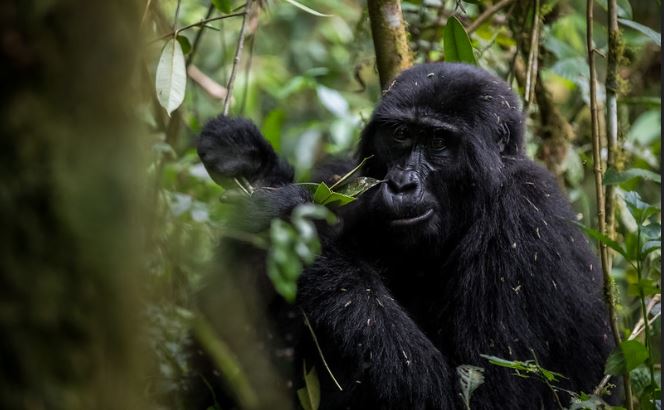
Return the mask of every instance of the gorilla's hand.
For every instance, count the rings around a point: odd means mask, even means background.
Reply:
[[[278,186],[293,182],[293,169],[287,162],[277,156],[273,149],[253,123],[243,118],[232,118],[221,115],[209,121],[203,129],[198,142],[198,154],[211,177],[221,185],[227,186],[231,178],[244,178],[255,187],[270,186]]]
[[[235,209],[234,217],[231,222],[234,227],[243,231],[257,233],[269,228],[272,219],[279,218],[285,219],[289,217],[295,207],[304,203],[311,202],[311,194],[301,186],[293,184],[289,184],[281,187],[266,187],[257,189],[251,196],[238,198],[234,201]]]

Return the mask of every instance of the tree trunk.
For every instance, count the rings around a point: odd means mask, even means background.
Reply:
[[[136,135],[133,130],[136,107],[128,98],[135,57],[131,45],[140,43],[138,35],[140,8],[133,1],[93,2],[85,0],[11,0],[0,6],[0,77],[6,81],[0,101],[0,245],[0,364],[0,409],[137,409],[136,378],[140,369],[136,343],[138,326],[136,275],[140,268],[139,199],[137,177],[141,172]]]

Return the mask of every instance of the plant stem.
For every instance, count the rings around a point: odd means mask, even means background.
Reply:
[[[239,12],[215,17],[204,20],[199,21],[199,22],[188,25],[181,28],[176,31],[175,30],[169,33],[163,35],[149,42],[152,43],[171,37],[175,36],[181,32],[192,28],[197,27],[203,26],[211,22],[239,16],[244,16],[247,12]]]
[[[240,31],[230,76],[227,85],[227,94],[223,106],[223,114],[228,115],[233,88],[241,55],[243,49],[247,24],[247,18],[251,13],[253,5],[253,0],[247,0]]]
[[[596,77],[593,38],[593,0],[587,0],[586,21],[586,35],[589,71],[590,71],[590,90],[591,130],[593,150],[593,158],[597,204],[598,227],[601,233],[606,235],[605,202],[603,187],[603,175],[601,159],[601,144],[599,132],[599,109],[596,94]],[[608,249],[606,245],[600,242],[600,254],[604,283],[605,294],[608,306],[611,327],[616,346],[620,345],[621,339],[615,307],[615,301],[612,277],[611,278],[608,256]],[[625,388],[627,410],[633,410],[629,374],[627,371],[622,378]]]
[[[186,66],[189,66],[193,61],[194,56],[198,48],[200,42],[202,38],[202,35],[207,25],[202,25],[200,29],[196,34],[191,50],[186,60]],[[211,15],[215,8],[213,4],[210,4],[207,11],[205,16],[204,21],[210,19]]]
[[[467,33],[470,34],[476,30],[483,23],[501,9],[509,5],[515,1],[513,0],[503,0],[488,8],[469,25],[466,30]]]
[[[647,318],[648,311],[646,307],[645,296],[641,283],[643,274],[642,271],[643,267],[641,251],[641,230],[643,221],[640,221],[637,231],[637,252],[636,269],[638,282],[639,296],[641,309],[644,320],[644,339],[646,348],[648,352],[648,364],[651,384],[655,385],[654,372],[652,357],[653,359],[650,338],[650,330]]]

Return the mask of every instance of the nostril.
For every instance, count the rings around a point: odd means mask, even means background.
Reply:
[[[387,183],[389,188],[392,193],[406,193],[410,191],[414,191],[418,189],[418,184],[416,180],[402,181],[388,180]]]

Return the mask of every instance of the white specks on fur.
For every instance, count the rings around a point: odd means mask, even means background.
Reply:
[[[539,232],[539,227],[536,227],[536,234],[539,239],[541,239],[540,230]]]
[[[344,304],[344,308],[347,308],[350,304],[351,306],[352,300],[349,300]]]
[[[515,249],[516,249],[517,245],[515,241],[512,245],[512,248]]]
[[[516,287],[512,288],[515,293],[518,294],[522,287],[521,283],[520,285],[519,283]]]

